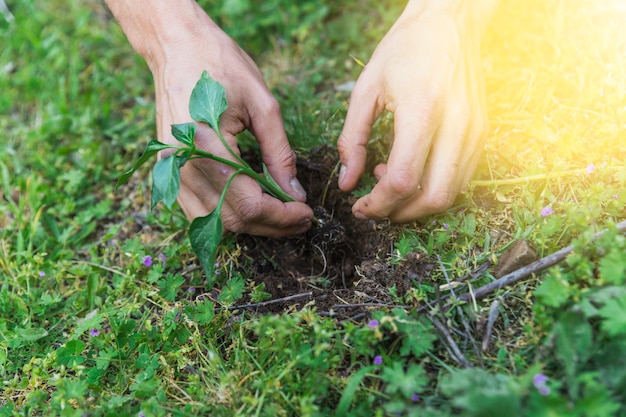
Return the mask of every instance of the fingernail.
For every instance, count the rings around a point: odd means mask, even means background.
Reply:
[[[360,220],[367,220],[369,219],[362,211],[358,210],[357,211],[353,211],[355,212],[353,213],[355,217],[356,218]]]
[[[339,184],[343,183],[343,180],[345,176],[347,169],[345,165],[341,165],[339,173],[339,176],[338,180]]]
[[[298,180],[294,177],[290,182],[290,186],[291,186],[293,191],[296,195],[297,198],[302,199],[306,199],[306,193],[304,189]]]
[[[304,219],[304,220],[300,222],[300,225],[302,225],[302,227],[300,227],[296,233],[297,234],[301,234],[307,232],[310,228],[312,224],[311,220],[307,218]]]

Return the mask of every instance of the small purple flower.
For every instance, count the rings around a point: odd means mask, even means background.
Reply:
[[[586,169],[587,174],[592,174],[595,170],[595,165],[592,163],[587,166]]]
[[[446,223],[444,223],[443,226],[446,230],[447,229],[449,228],[449,225]]]
[[[412,394],[410,398],[412,402],[418,402],[420,400],[420,396],[416,393]]]
[[[142,263],[145,267],[151,267],[153,262],[152,256],[148,255],[144,256]]]
[[[618,199],[618,196],[619,195],[615,194],[611,197],[613,197],[613,199]]]
[[[194,293],[196,289],[194,288],[196,287],[189,287],[188,292],[190,293]]]
[[[550,391],[549,387],[546,385],[548,380],[548,378],[545,374],[539,373],[534,375],[532,382],[535,387],[538,391],[540,395],[545,396],[549,395]]]
[[[554,213],[554,212],[551,206],[545,206],[541,211],[541,215],[542,217],[546,217]]]
[[[378,320],[374,319],[373,319],[369,321],[368,325],[370,328],[374,328],[378,326],[379,324]]]
[[[381,365],[383,363],[383,359],[382,356],[379,355],[375,357],[373,363],[376,365]]]
[[[38,275],[42,278],[46,276],[46,273],[43,271],[39,271]]]
[[[539,373],[534,375],[532,382],[535,387],[538,388],[545,385],[548,379],[546,375],[541,373]]]
[[[100,335],[100,330],[98,329],[90,329],[89,333],[91,337],[96,337]]]
[[[163,267],[165,267],[166,259],[166,255],[163,253],[159,253],[158,256],[158,258],[161,263]]]
[[[142,412],[144,411],[139,411],[138,416],[139,417],[146,417],[146,415]]]

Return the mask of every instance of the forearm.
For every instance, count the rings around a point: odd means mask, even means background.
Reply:
[[[146,61],[153,71],[158,66],[167,61],[167,55],[183,43],[188,42],[194,38],[198,39],[203,35],[206,40],[206,31],[215,31],[217,26],[194,0],[178,0],[174,1],[152,0],[105,0],[108,6],[123,30],[132,46]]]

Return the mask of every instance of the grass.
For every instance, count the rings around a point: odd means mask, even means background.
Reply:
[[[127,416],[202,415],[222,416],[553,415],[597,416],[626,415],[626,322],[626,241],[612,226],[626,217],[626,39],[622,34],[626,9],[616,0],[502,1],[483,44],[491,133],[475,182],[458,206],[406,231],[398,240],[390,259],[420,248],[439,258],[439,268],[397,304],[415,306],[436,302],[435,287],[453,281],[501,253],[514,238],[527,238],[542,257],[574,242],[575,252],[561,265],[483,299],[440,313],[418,314],[416,309],[386,308],[370,313],[375,322],[340,322],[317,315],[313,308],[260,317],[226,309],[246,293],[264,300],[263,288],[235,270],[239,248],[231,241],[223,254],[221,273],[225,277],[217,299],[202,295],[204,280],[182,231],[187,223],[177,211],[149,211],[147,168],[122,194],[112,189],[117,179],[155,133],[151,75],[99,2],[24,1],[7,3],[16,20],[9,24],[0,17],[0,133],[0,384],[0,416],[61,415]],[[300,151],[337,140],[349,96],[335,87],[355,78],[364,62],[402,7],[395,3],[306,0],[299,8],[280,0],[267,3],[268,11],[247,12],[249,2],[207,2],[206,6],[256,59],[281,103],[289,136]],[[491,315],[496,318],[489,348],[482,351],[479,340]],[[375,135],[379,147],[390,133],[388,123],[380,123]],[[607,227],[610,231],[592,242],[590,235]],[[475,368],[465,369],[458,363],[461,356]],[[281,7],[282,14],[271,13],[271,6]],[[547,382],[541,384],[536,375],[547,375]],[[545,206],[554,212],[542,217]]]

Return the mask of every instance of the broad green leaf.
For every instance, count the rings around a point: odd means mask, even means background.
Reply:
[[[146,162],[160,151],[166,149],[171,148],[171,146],[162,143],[156,140],[151,140],[148,145],[141,157],[136,161],[134,165],[131,169],[127,171],[119,178],[115,188],[117,189],[120,186],[126,183],[136,170]]]
[[[219,130],[219,121],[221,116],[227,107],[226,95],[223,86],[219,83],[211,78],[207,72],[203,71],[202,75],[192,91],[189,104],[189,110],[192,118],[197,121],[206,123],[214,130]]]
[[[222,238],[223,230],[223,226],[221,218],[221,210],[227,191],[235,177],[242,171],[239,170],[232,174],[226,183],[216,207],[209,215],[203,217],[199,217],[193,220],[189,230],[190,241],[194,252],[199,259],[210,285],[213,281],[215,262],[217,251]]]
[[[196,126],[195,123],[185,123],[181,124],[171,124],[171,132],[174,137],[180,142],[190,147],[194,147],[194,138],[196,130]]]
[[[86,346],[85,342],[84,342],[80,340],[71,340],[66,343],[66,347],[68,351],[72,354],[78,354],[82,353]]]
[[[207,216],[195,218],[192,222],[189,231],[189,235],[192,248],[198,258],[208,280],[211,284],[213,277],[216,255],[222,237],[223,229],[220,213],[217,208]]]
[[[153,184],[152,191],[153,195],[152,202],[152,209],[161,200],[170,210],[178,195],[180,186],[180,173],[176,157],[174,154],[158,161],[155,165],[153,171]]]

